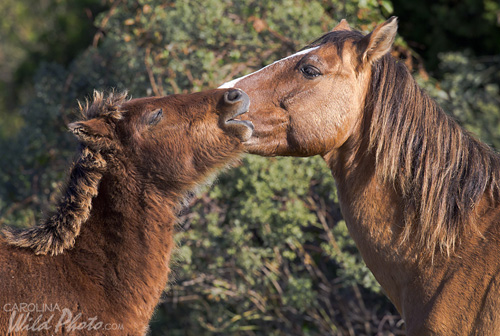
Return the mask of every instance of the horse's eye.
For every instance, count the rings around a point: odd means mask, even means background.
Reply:
[[[161,120],[163,116],[163,112],[161,108],[159,109],[154,111],[150,113],[150,115],[148,123],[150,125],[156,125]]]
[[[322,74],[320,70],[315,67],[311,65],[306,64],[301,67],[300,70],[304,77],[308,79],[312,79]]]

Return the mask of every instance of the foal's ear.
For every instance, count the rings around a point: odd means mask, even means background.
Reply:
[[[393,16],[385,22],[377,26],[373,31],[358,42],[358,49],[361,55],[361,59],[363,64],[375,62],[391,50],[392,45],[395,39],[398,27],[397,22],[398,21],[397,17]]]
[[[332,29],[331,32],[338,31],[342,30],[351,31],[351,28],[348,23],[347,20],[343,19],[342,19],[339,24]]]
[[[92,147],[102,148],[107,146],[112,137],[112,133],[111,126],[106,122],[104,118],[94,118],[89,120],[75,122],[68,125],[69,130],[82,142]]]

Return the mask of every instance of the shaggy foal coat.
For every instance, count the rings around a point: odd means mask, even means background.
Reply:
[[[55,213],[37,226],[21,231],[5,228],[0,239],[0,335],[49,335],[60,334],[83,335],[143,335],[167,280],[177,206],[185,195],[208,176],[237,158],[242,151],[241,142],[249,138],[252,131],[252,124],[233,119],[248,110],[249,100],[245,93],[235,89],[209,91],[195,94],[127,100],[125,94],[105,97],[99,93],[95,93],[93,103],[82,107],[83,120],[69,125],[70,129],[80,140],[81,148],[71,169],[69,181]]]

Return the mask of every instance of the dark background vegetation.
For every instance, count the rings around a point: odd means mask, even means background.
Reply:
[[[500,7],[497,0],[432,0],[418,1],[396,0],[335,0],[331,1],[281,0],[277,1],[229,0],[186,1],[68,0],[1,0],[0,7],[3,17],[0,24],[0,225],[31,226],[50,209],[64,180],[76,143],[66,131],[66,124],[75,119],[76,102],[90,96],[93,90],[128,89],[132,96],[161,95],[213,88],[230,79],[251,72],[299,49],[333,27],[341,18],[347,18],[351,26],[366,32],[393,14],[400,17],[400,32],[393,54],[403,59],[412,69],[418,82],[469,130],[494,147],[500,148]],[[223,173],[213,185],[204,188],[182,213],[176,240],[179,244],[173,262],[173,275],[151,324],[151,335],[404,335],[404,324],[360,258],[342,219],[331,174],[319,158],[264,158],[246,155],[241,165]]]

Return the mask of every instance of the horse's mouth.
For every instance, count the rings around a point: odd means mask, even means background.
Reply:
[[[236,119],[237,118],[233,118],[226,120],[225,124],[237,124],[244,125],[249,128],[253,131],[254,130],[254,126],[252,122],[248,120]],[[248,111],[242,113],[242,114],[247,112]]]
[[[238,124],[243,125],[249,128],[253,131],[254,130],[254,126],[252,122],[247,120],[231,119],[227,121],[226,120],[226,124]]]
[[[236,109],[231,111],[224,119],[224,128],[229,131],[236,136],[242,141],[247,141],[252,135],[254,129],[254,125],[251,121],[247,120],[238,119],[238,117],[248,112],[250,104],[250,99],[246,93],[239,89],[235,89],[229,91],[225,93],[225,102],[234,106]]]

